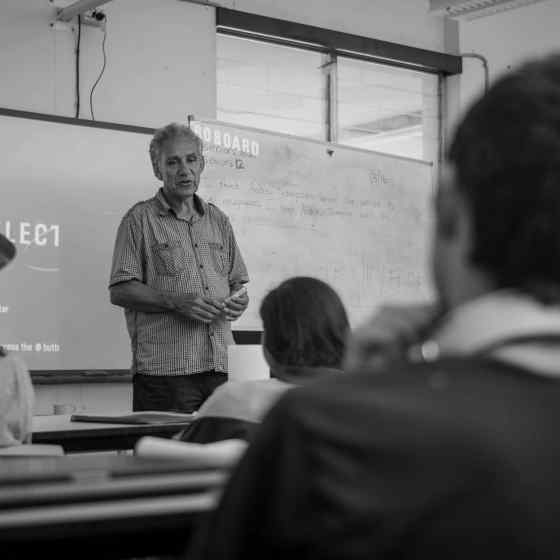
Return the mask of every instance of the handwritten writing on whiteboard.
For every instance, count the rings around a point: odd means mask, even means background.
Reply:
[[[349,311],[353,324],[364,319],[384,300],[418,300],[430,295],[427,271],[428,247],[430,227],[429,208],[432,189],[432,166],[427,163],[341,147],[332,147],[322,143],[233,127],[212,123],[212,138],[239,137],[258,144],[258,152],[250,153],[241,149],[225,151],[213,142],[205,142],[206,168],[200,188],[201,195],[221,208],[230,217],[250,274],[251,306],[235,326],[239,329],[261,329],[257,308],[267,291],[284,279],[294,275],[309,275],[323,279],[337,289]]]

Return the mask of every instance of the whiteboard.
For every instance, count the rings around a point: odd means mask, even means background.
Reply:
[[[295,275],[315,276],[331,284],[339,293],[348,310],[353,325],[364,320],[382,302],[389,300],[397,302],[416,301],[429,297],[431,293],[427,271],[433,167],[431,163],[360,150],[215,122],[193,122],[192,127],[204,140],[207,166],[199,189],[203,197],[215,203],[229,215],[250,275],[251,306],[235,326],[246,329],[261,329],[258,307],[263,295],[282,280]]]
[[[258,308],[265,293],[284,279],[296,275],[311,275],[327,281],[340,293],[354,325],[368,316],[382,300],[405,301],[423,299],[431,294],[426,270],[432,185],[432,166],[427,163],[352,149],[215,122],[194,123],[205,140],[206,165],[198,194],[214,202],[229,215],[250,274],[250,308],[233,326],[237,330],[261,330]],[[3,198],[0,208],[0,231],[16,243],[19,257],[0,274],[0,343],[21,354],[31,369],[46,370],[127,369],[130,365],[130,346],[122,310],[111,305],[107,288],[115,233],[121,218],[134,203],[153,196],[159,185],[152,172],[147,149],[153,130],[98,123],[94,127],[73,119],[52,120],[51,116],[0,114],[0,148],[3,158],[0,174]]]

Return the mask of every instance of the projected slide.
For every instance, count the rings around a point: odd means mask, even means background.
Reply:
[[[16,260],[0,273],[0,343],[9,350],[20,353],[29,368],[43,370],[128,369],[130,365],[130,345],[121,310],[111,305],[107,288],[112,250],[116,229],[123,214],[134,202],[151,197],[157,187],[148,158],[149,135],[137,134],[34,120],[0,116],[0,145],[3,161],[0,171],[3,199],[0,209],[0,232],[14,242],[17,248]]]

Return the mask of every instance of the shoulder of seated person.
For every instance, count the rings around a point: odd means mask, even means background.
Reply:
[[[268,380],[248,380],[246,381],[229,381],[219,386],[206,401],[207,403],[216,402],[222,399],[226,399],[234,397],[243,396],[255,389],[260,388],[267,383],[261,383]]]
[[[25,391],[33,392],[31,377],[22,359],[18,356],[11,353],[8,353],[0,358],[0,393],[4,392],[7,388],[19,387],[16,392]]]
[[[197,416],[199,418],[203,415],[208,414],[217,407],[221,406],[222,403],[229,401],[242,395],[246,392],[246,382],[235,382],[229,381],[217,387],[214,391],[203,404],[199,410]]]
[[[305,385],[297,386],[282,397],[282,407],[290,409],[290,413],[295,416],[300,412],[305,416],[311,408],[318,410],[351,409],[359,406],[372,407],[379,406],[385,409],[387,396],[396,394],[402,395],[404,391],[416,392],[419,387],[429,386],[433,376],[437,376],[442,374],[441,368],[429,363],[406,363],[380,370],[363,367],[342,375],[327,376],[318,382]]]
[[[200,409],[197,416],[199,418],[206,415],[210,415],[225,406],[228,410],[237,403],[245,403],[252,398],[253,395],[269,391],[277,391],[284,388],[287,384],[281,381],[274,379],[261,379],[263,380],[230,381],[218,387],[214,392],[207,400]]]
[[[3,367],[12,367],[20,369],[26,369],[25,365],[23,361],[20,357],[13,353],[7,351],[3,349],[0,355],[0,365]]]

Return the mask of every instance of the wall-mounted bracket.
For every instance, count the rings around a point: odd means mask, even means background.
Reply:
[[[52,29],[56,31],[75,31],[77,23],[77,16],[80,15],[82,25],[99,28],[104,31],[106,26],[106,18],[103,11],[96,9],[91,9],[83,12],[79,11],[75,8],[75,4],[90,5],[96,4],[99,5],[110,0],[101,1],[97,0],[94,2],[91,0],[84,2],[76,2],[69,6],[58,6],[51,0],[54,6],[53,19],[48,23]],[[67,12],[68,8],[72,8],[72,12]],[[69,19],[68,14],[75,14]]]
[[[95,11],[100,6],[112,0],[79,0],[67,6],[57,8],[56,13],[56,20],[68,22],[77,16],[85,14],[87,12]]]

